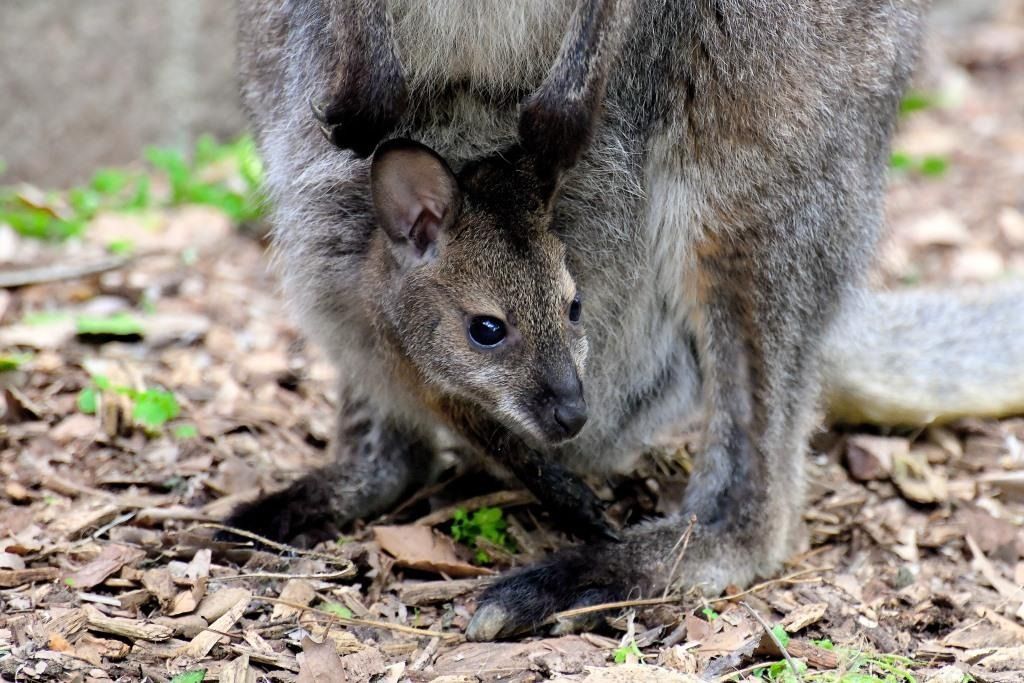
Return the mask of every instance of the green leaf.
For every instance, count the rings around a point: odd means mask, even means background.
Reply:
[[[114,255],[130,255],[134,250],[135,246],[133,241],[129,239],[118,239],[112,241],[107,244],[107,251]]]
[[[108,195],[116,194],[123,190],[127,185],[129,181],[129,175],[123,171],[115,169],[102,169],[94,174],[90,184],[93,190],[101,194]]]
[[[814,645],[820,648],[827,650],[834,650],[834,644],[830,639],[826,638],[825,639],[815,640],[812,639],[810,642]]]
[[[79,392],[77,399],[77,405],[79,410],[85,414],[95,414],[98,407],[98,394],[96,389],[92,387],[86,387]]]
[[[712,621],[718,618],[720,616],[716,611],[709,607],[706,607],[701,610],[701,612],[705,617],[707,621]]]
[[[613,653],[613,659],[616,664],[624,664],[628,659],[630,655],[632,655],[642,660],[644,656],[642,652],[639,649],[635,640],[631,640],[628,644],[617,648]]]
[[[148,390],[138,393],[134,398],[133,419],[144,425],[155,428],[163,426],[166,422],[178,416],[180,407],[173,393],[160,390]]]
[[[27,325],[39,326],[56,323],[65,320],[69,317],[69,313],[58,311],[41,311],[26,314],[22,317],[21,322]]]
[[[474,559],[479,563],[485,564],[492,561],[488,553],[476,548],[477,540],[482,538],[498,546],[514,552],[515,548],[514,544],[506,533],[507,523],[500,508],[480,508],[470,516],[464,509],[457,509],[453,515],[453,520],[450,532],[454,540],[464,543],[477,551]]]
[[[108,335],[118,337],[142,336],[143,328],[140,322],[128,313],[118,313],[111,316],[104,317],[90,316],[79,316],[76,321],[77,333],[81,335]]]
[[[336,616],[347,619],[352,619],[354,616],[352,611],[348,608],[338,603],[325,603],[319,608],[325,611]]]
[[[910,169],[913,164],[911,158],[908,154],[901,152],[893,152],[891,155],[889,164],[892,169],[899,171],[906,171]]]
[[[943,175],[947,172],[949,165],[949,161],[945,157],[937,156],[926,156],[921,161],[919,167],[920,174],[930,177],[938,177]]]
[[[32,354],[22,353],[13,353],[9,354],[0,354],[0,372],[6,372],[16,370],[32,358]]]
[[[930,94],[917,91],[911,91],[904,96],[900,104],[900,114],[905,116],[915,112],[933,108],[937,103],[936,97]]]
[[[781,624],[777,624],[772,628],[772,632],[784,648],[787,646],[790,640],[790,636],[789,635]]]
[[[207,671],[206,669],[194,669],[178,674],[171,679],[170,683],[202,683],[205,679]]]
[[[176,425],[173,429],[173,434],[175,438],[183,440],[187,439],[194,438],[198,435],[198,430],[196,426],[189,423]]]

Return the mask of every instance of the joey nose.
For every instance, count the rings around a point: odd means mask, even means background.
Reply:
[[[538,410],[536,414],[548,440],[552,443],[558,443],[576,436],[582,429],[587,421],[588,413],[582,382],[574,368],[547,373],[547,380],[542,383],[543,390],[538,399]]]
[[[570,438],[575,436],[581,431],[587,420],[587,406],[581,395],[571,401],[557,404],[554,409],[554,417],[556,422],[565,433],[566,438]]]

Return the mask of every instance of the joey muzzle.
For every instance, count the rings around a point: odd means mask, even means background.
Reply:
[[[545,384],[537,405],[537,418],[547,440],[553,444],[573,438],[583,429],[588,417],[587,405],[583,393],[582,382],[574,371],[570,376],[554,381],[550,381]]]

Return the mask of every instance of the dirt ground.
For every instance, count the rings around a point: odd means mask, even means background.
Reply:
[[[570,540],[553,531],[527,494],[459,483],[436,486],[390,515],[312,551],[261,552],[243,544],[212,543],[210,527],[236,504],[325,460],[332,419],[332,371],[286,319],[264,245],[215,207],[185,204],[137,213],[99,212],[79,240],[49,245],[0,226],[0,277],[29,281],[0,294],[0,681],[479,681],[754,681],[1022,681],[1024,665],[1024,419],[966,420],[948,426],[891,433],[870,429],[824,429],[814,440],[812,499],[806,511],[811,546],[772,580],[712,601],[677,595],[617,609],[592,633],[491,644],[464,643],[461,634],[491,573],[522,564]],[[1024,3],[1006,1],[995,15],[932,40],[898,140],[889,203],[892,236],[883,250],[875,279],[886,287],[1024,277]],[[649,470],[626,482],[598,482],[620,520],[655,514],[681,490],[675,474],[685,468],[691,446],[685,437],[652,448]],[[477,538],[492,563],[472,564],[474,552],[449,536],[455,516],[502,507],[509,543]],[[111,243],[133,239],[133,255],[110,256]],[[81,321],[98,318],[109,324],[91,332]]]

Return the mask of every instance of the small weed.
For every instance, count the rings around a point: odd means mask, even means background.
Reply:
[[[112,241],[107,244],[107,250],[109,254],[126,256],[134,253],[135,245],[131,239],[118,239]]]
[[[198,430],[196,426],[190,423],[185,423],[174,426],[172,433],[176,439],[183,440],[198,437]]]
[[[69,313],[58,311],[39,311],[26,314],[22,317],[21,322],[26,325],[38,326],[42,326],[64,321],[69,318]]]
[[[12,353],[10,354],[0,354],[0,372],[7,372],[16,370],[32,359],[32,355],[25,353]]]
[[[912,660],[896,655],[867,654],[845,649],[836,650],[833,643],[827,639],[810,641],[823,649],[838,651],[845,664],[837,671],[821,671],[809,672],[804,662],[796,659],[796,664],[802,679],[805,683],[918,683],[918,679],[908,668],[914,664]],[[751,673],[755,679],[776,683],[796,683],[797,677],[785,659],[756,669]]]
[[[906,116],[916,112],[934,108],[940,104],[940,100],[936,95],[919,91],[910,91],[905,94],[900,104],[900,115]]]
[[[503,511],[499,508],[493,507],[489,508],[485,507],[475,511],[471,516],[463,509],[457,509],[454,514],[451,529],[451,534],[455,541],[464,543],[475,550],[475,561],[479,564],[486,564],[491,562],[491,558],[484,550],[477,548],[477,539],[483,538],[496,545],[514,552],[516,547],[506,533],[507,523],[503,517]]]
[[[352,619],[354,616],[353,612],[348,608],[338,603],[325,603],[320,606],[320,609],[341,618],[348,619]]]
[[[613,653],[613,661],[617,664],[623,664],[627,662],[631,656],[632,656],[642,661],[645,655],[640,650],[635,640],[630,640],[629,644],[618,647]]]
[[[31,188],[0,187],[0,223],[6,223],[23,236],[57,241],[82,235],[91,220],[100,212],[131,212],[187,204],[201,204],[218,207],[237,222],[253,221],[262,215],[264,203],[261,187],[263,169],[252,139],[247,137],[221,145],[208,136],[198,140],[190,155],[176,149],[150,148],[145,152],[149,167],[141,171],[106,169],[96,172],[87,184],[60,192],[41,193]],[[152,190],[154,176],[165,176],[170,187],[168,196],[155,197]],[[131,240],[118,240],[107,246],[111,253],[131,253]]]
[[[950,163],[947,157],[935,155],[927,155],[920,157],[913,156],[902,152],[894,152],[890,157],[890,168],[897,173],[914,174],[930,178],[942,177],[948,170]]]
[[[779,642],[784,647],[788,646],[790,639],[789,635],[781,624],[777,624],[771,629],[772,633]]]
[[[721,616],[715,610],[710,607],[704,607],[701,612],[708,622],[713,621]]]
[[[142,324],[134,317],[124,312],[108,316],[99,317],[95,316],[79,316],[76,320],[76,328],[77,334],[87,336],[130,337],[140,337],[143,333]]]
[[[176,675],[171,679],[170,683],[202,683],[205,679],[207,671],[206,669],[194,669]]]
[[[212,138],[205,136],[198,141],[191,161],[179,150],[159,148],[151,148],[146,151],[147,162],[166,175],[171,187],[170,205],[197,204],[214,206],[222,210],[234,220],[240,222],[252,221],[262,215],[263,201],[260,191],[262,167],[251,138],[243,138],[233,143],[222,145],[217,144]],[[209,177],[208,169],[220,164],[232,164],[241,180],[241,187],[223,180]]]
[[[132,403],[132,418],[150,433],[155,434],[169,421],[177,417],[180,412],[180,407],[173,393],[159,389],[149,389],[141,391],[126,386],[114,385],[105,376],[97,375],[92,377],[91,384],[81,390],[77,398],[77,404],[80,411],[86,414],[93,414],[97,411],[100,396],[105,393],[127,396]],[[192,425],[179,425],[178,428],[186,428]]]

